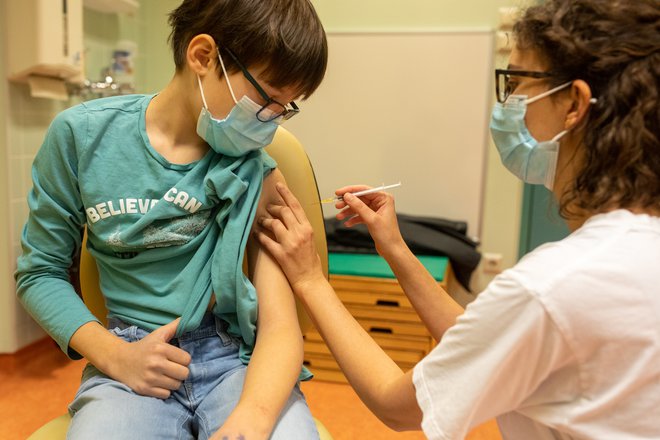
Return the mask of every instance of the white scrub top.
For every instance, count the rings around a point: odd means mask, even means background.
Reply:
[[[437,346],[414,370],[413,378],[418,401],[423,412],[423,430],[429,439],[463,439],[470,429],[496,416],[504,438],[525,440],[584,439],[613,440],[660,439],[660,218],[618,210],[592,217],[578,230],[562,241],[542,246],[525,257],[513,268],[500,274],[466,310]]]

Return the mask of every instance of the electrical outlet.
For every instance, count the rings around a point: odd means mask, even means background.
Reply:
[[[493,274],[498,274],[502,272],[503,268],[503,255],[496,253],[484,253],[482,257],[482,265],[484,273]]]

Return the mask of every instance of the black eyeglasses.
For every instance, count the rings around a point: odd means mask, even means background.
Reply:
[[[284,120],[288,120],[300,112],[299,107],[293,101],[286,105],[282,104],[270,97],[233,53],[226,46],[224,49],[239,67],[246,78],[255,88],[261,96],[266,102],[256,114],[257,119],[262,122],[269,122],[281,118]]]
[[[553,74],[549,72],[545,72],[525,71],[517,70],[495,69],[496,83],[496,96],[499,103],[504,103],[517,87],[515,80],[512,80],[512,77],[551,78]]]

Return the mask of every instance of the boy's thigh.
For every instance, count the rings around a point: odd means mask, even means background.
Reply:
[[[199,423],[199,440],[207,439],[220,428],[238,402],[242,391],[247,369],[243,367],[231,372],[210,392],[199,406],[196,412]],[[316,428],[315,423],[304,397],[297,384],[289,397],[272,432],[270,440],[316,440],[320,438]]]
[[[281,413],[271,436],[271,440],[319,440],[319,435],[312,415],[307,404],[304,395],[297,384],[293,390],[284,408]]]
[[[82,384],[69,408],[72,419],[67,435],[68,440],[102,439],[107,440],[118,439],[193,439],[191,432],[191,418],[186,409],[173,397],[166,400],[138,395],[127,386],[109,378],[101,373],[92,366],[88,365],[85,370]]]

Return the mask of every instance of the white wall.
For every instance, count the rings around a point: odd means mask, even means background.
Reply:
[[[485,28],[496,29],[499,23],[499,7],[523,7],[533,0],[367,0],[312,0],[326,28],[333,31],[353,30],[411,30]],[[481,251],[501,254],[503,258],[503,267],[511,267],[517,260],[522,200],[522,184],[502,166],[496,148],[491,144],[488,150],[485,181],[481,238],[482,242]],[[492,275],[484,274],[479,268],[473,279],[473,286],[476,291],[480,290],[492,279]],[[323,167],[322,163],[314,166]],[[470,130],[471,126],[463,129]]]

